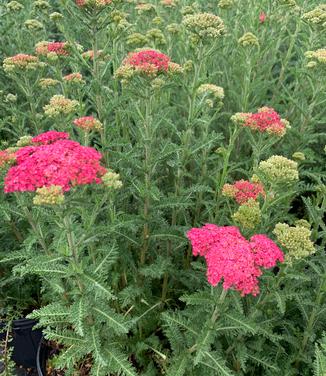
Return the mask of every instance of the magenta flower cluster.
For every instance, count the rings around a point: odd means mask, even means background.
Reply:
[[[48,187],[53,185],[62,187],[63,191],[68,191],[74,186],[94,183],[98,184],[102,183],[101,177],[108,171],[100,164],[102,155],[93,148],[80,145],[79,143],[68,139],[70,134],[63,132],[49,131],[32,138],[32,145],[20,148],[15,154],[16,160],[16,164],[9,169],[5,178],[4,191],[7,193],[19,191],[34,191],[38,188],[44,187]]]
[[[194,256],[201,256],[205,257],[207,265],[207,279],[212,286],[216,286],[223,278],[223,288],[226,290],[233,288],[239,291],[242,296],[249,294],[256,296],[259,292],[259,282],[258,278],[262,273],[261,268],[270,268],[275,266],[277,261],[284,262],[284,257],[283,253],[273,241],[266,236],[261,234],[252,236],[249,242],[242,234],[237,227],[231,226],[220,227],[213,224],[207,224],[200,228],[193,228],[186,234],[191,242]]]

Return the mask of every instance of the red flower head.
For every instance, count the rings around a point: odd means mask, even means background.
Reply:
[[[248,114],[244,117],[244,121],[243,126],[248,127],[254,130],[258,131],[262,133],[266,132],[267,133],[276,135],[282,137],[286,132],[286,128],[290,125],[287,121],[281,118],[279,114],[272,108],[267,107],[263,107],[259,109],[257,113]]]
[[[34,191],[38,188],[53,186],[61,186],[63,191],[69,191],[73,185],[98,184],[102,183],[101,177],[108,171],[100,165],[101,154],[91,147],[82,146],[77,142],[68,139],[68,133],[51,131],[39,135],[33,139],[33,143],[39,144],[34,146],[28,146],[21,148],[15,153],[16,159],[16,165],[10,168],[5,178],[4,189],[6,193],[18,191]]]
[[[256,296],[259,292],[259,282],[258,278],[262,273],[261,267],[268,268],[275,266],[277,261],[284,262],[284,257],[282,252],[273,241],[264,235],[254,235],[249,242],[244,238],[237,227],[230,226],[220,227],[212,224],[208,224],[200,228],[194,228],[189,231],[187,235],[192,244],[194,256],[200,255],[205,257],[207,265],[207,279],[212,286],[216,286],[223,278],[223,288],[226,290],[232,288],[240,291],[242,296],[249,294]]]
[[[266,14],[263,12],[261,12],[259,16],[259,19],[260,23],[264,23],[266,20]]]
[[[96,130],[101,130],[103,127],[102,123],[100,121],[96,119],[92,116],[87,116],[76,119],[75,119],[73,123],[78,127],[87,131]]]
[[[38,55],[46,55],[50,53],[53,53],[57,55],[64,56],[68,56],[69,54],[68,49],[67,51],[68,46],[68,42],[51,42],[43,41],[41,42],[40,42],[36,45],[35,50]]]
[[[238,204],[242,205],[250,200],[250,199],[257,200],[260,195],[264,197],[266,195],[262,184],[258,182],[252,182],[244,180],[240,180],[232,184],[225,184],[223,188],[223,195],[234,198]]]
[[[155,50],[142,50],[142,51],[131,53],[128,56],[122,64],[131,66],[139,70],[146,72],[159,71],[157,72],[164,71],[164,72],[168,71],[170,59],[168,56],[162,53]]]

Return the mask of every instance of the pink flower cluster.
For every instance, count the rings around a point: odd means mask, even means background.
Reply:
[[[245,126],[263,133],[264,132],[274,134],[279,136],[283,136],[286,131],[287,122],[283,120],[277,112],[272,108],[266,107],[262,107],[264,108],[259,109],[257,113],[250,114],[246,114],[245,120],[243,126]]]
[[[67,82],[71,81],[80,82],[83,80],[83,77],[81,73],[77,72],[78,73],[73,73],[66,75],[63,77],[64,81],[69,81]]]
[[[193,228],[186,235],[191,242],[194,256],[199,255],[205,257],[207,265],[207,277],[208,281],[212,286],[216,286],[223,278],[223,288],[226,290],[233,288],[241,292],[242,296],[249,294],[256,296],[259,292],[259,282],[258,278],[262,273],[261,267],[268,268],[275,266],[277,261],[284,262],[284,256],[282,252],[274,242],[265,235],[254,235],[249,241],[243,237],[238,228],[233,226],[228,226],[220,227],[213,224],[207,224],[200,228]]]
[[[69,191],[72,186],[96,183],[97,184],[102,183],[101,177],[108,171],[100,164],[102,155],[93,148],[82,146],[77,142],[67,139],[69,135],[63,132],[50,131],[39,135],[31,140],[35,145],[20,148],[15,154],[17,164],[9,169],[5,178],[4,187],[4,191],[7,193],[18,191],[34,191],[38,188],[43,187],[48,187],[54,185],[62,187],[63,191]]]
[[[225,184],[222,191],[225,196],[231,197],[235,199],[237,203],[241,205],[247,202],[251,199],[256,200],[260,195],[264,197],[266,196],[263,185],[257,182],[252,182],[244,180],[240,180],[232,184]]]
[[[101,130],[102,128],[102,123],[98,120],[96,119],[92,116],[87,116],[76,119],[75,119],[73,123],[78,127],[87,131],[96,130]]]
[[[261,12],[259,15],[259,21],[260,23],[264,23],[266,21],[266,17],[267,17],[265,13],[266,12]]]
[[[11,58],[12,62],[23,65],[24,64],[26,64],[36,62],[38,61],[38,58],[35,56],[27,54],[23,54],[21,53],[16,55],[12,57]]]
[[[167,72],[169,68],[170,58],[166,55],[162,53],[155,50],[142,50],[142,51],[131,53],[128,56],[122,64],[131,66],[139,70],[146,72],[156,71],[157,72]]]
[[[48,42],[44,41],[37,44],[35,50],[38,55],[46,55],[49,53],[53,53],[57,55],[64,56],[68,56],[69,54],[67,50],[68,45],[67,42]]]

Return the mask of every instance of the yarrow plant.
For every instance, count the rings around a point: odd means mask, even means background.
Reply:
[[[51,358],[47,360],[47,371],[57,375],[143,376],[273,376],[278,375],[323,376],[326,302],[325,175],[324,94],[325,80],[324,5],[317,0],[237,1],[231,0],[183,1],[179,0],[135,1],[104,0],[20,1],[0,1],[1,68],[0,73],[0,242],[5,245],[0,251],[0,329],[19,317],[35,319]],[[8,361],[14,341],[3,344],[0,332],[0,370],[4,361],[5,376],[12,374]]]

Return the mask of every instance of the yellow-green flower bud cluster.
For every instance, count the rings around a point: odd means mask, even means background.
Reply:
[[[61,186],[51,185],[53,186],[39,188],[36,190],[36,194],[33,199],[33,203],[36,205],[59,205],[63,203],[64,201],[64,195]]]
[[[29,19],[24,22],[25,27],[29,30],[32,31],[37,31],[42,30],[44,26],[43,25],[41,22],[35,19]]]
[[[315,51],[307,51],[305,54],[306,57],[311,60],[307,65],[308,68],[313,68],[317,66],[318,64],[325,65],[326,63],[326,48],[322,48],[324,49],[319,49]]]
[[[303,14],[302,18],[309,23],[317,25],[322,25],[323,27],[326,26],[326,4],[321,4],[311,11],[307,12]]]
[[[40,79],[39,84],[40,87],[44,89],[47,88],[56,86],[59,82],[58,80],[50,78],[42,78],[44,79]]]
[[[292,7],[297,7],[297,4],[295,0],[278,0],[278,3],[281,5]]]
[[[28,146],[32,144],[32,140],[33,138],[34,137],[26,135],[28,136],[24,136],[20,137],[16,144],[17,147],[23,147]]]
[[[296,152],[292,154],[292,158],[295,160],[300,161],[304,161],[305,159],[305,154],[301,152]]]
[[[191,33],[203,40],[213,38],[213,39],[218,38],[225,33],[225,26],[223,20],[219,17],[213,14],[209,13],[196,13],[198,14],[188,15],[184,17],[182,23],[187,30]]]
[[[192,5],[187,5],[182,7],[181,10],[181,14],[184,16],[194,14],[199,12],[199,7],[197,3],[193,3]]]
[[[121,83],[124,84],[126,84],[134,77],[135,71],[133,67],[129,65],[121,65],[116,71],[114,75],[115,78],[117,79],[121,79]]]
[[[51,13],[49,17],[50,17],[50,18],[53,22],[57,22],[61,21],[64,17],[61,13],[57,12],[52,12],[54,13]]]
[[[241,46],[246,47],[250,47],[259,46],[259,41],[257,37],[252,33],[251,32],[247,32],[240,38],[239,38],[238,42]]]
[[[227,9],[233,6],[234,4],[234,0],[220,0],[218,4],[218,7],[222,9]]]
[[[284,223],[278,223],[275,227],[273,233],[276,235],[278,243],[282,246],[288,251],[285,256],[285,259],[290,262],[297,259],[301,259],[309,256],[316,251],[313,243],[310,238],[311,236],[311,230],[305,226],[299,225],[294,226],[290,226]]]
[[[49,3],[47,2],[49,1],[43,0],[35,0],[33,4],[33,8],[41,9],[42,10],[46,10],[50,8],[51,7]]]
[[[224,98],[224,89],[221,87],[217,86],[213,84],[201,84],[197,90],[197,95],[204,96],[206,99],[206,103],[209,107],[213,107],[214,106],[214,102],[221,103],[223,103],[222,102]]]
[[[75,100],[71,100],[67,98],[62,95],[54,95],[50,100],[49,104],[44,106],[43,108],[45,113],[48,117],[56,117],[60,115],[67,115],[75,112],[79,105],[79,102]]]
[[[151,29],[147,31],[146,35],[147,39],[151,41],[156,45],[162,45],[166,44],[166,40],[164,35],[162,31],[159,29]]]
[[[116,190],[121,188],[122,186],[123,185],[121,180],[120,179],[120,175],[111,170],[108,170],[108,172],[102,176],[101,180],[102,179],[104,186],[108,187],[107,188]]]
[[[38,57],[31,55],[23,54],[19,54],[12,57],[5,58],[3,62],[3,68],[6,73],[10,73],[19,71],[24,70],[37,70],[37,69],[45,66],[45,63],[40,62],[38,58]]]
[[[6,6],[6,8],[10,11],[19,11],[23,9],[24,9],[24,5],[16,1],[10,1]]]
[[[17,101],[17,95],[10,93],[8,93],[5,98],[5,102],[14,103],[18,102]]]
[[[179,64],[178,63],[170,62],[169,64],[168,71],[168,75],[172,76],[176,74],[182,74],[184,72],[184,68]]]
[[[265,161],[261,161],[258,167],[258,171],[264,176],[266,180],[273,184],[287,184],[296,182],[299,179],[298,166],[297,162],[286,158],[282,156],[274,155]]]
[[[163,23],[163,19],[162,18],[157,16],[158,17],[154,17],[151,22],[153,23],[151,24],[157,25],[161,25]]]
[[[231,116],[231,121],[236,125],[237,125],[241,126],[245,124],[248,118],[251,114],[249,113],[237,113]]]
[[[117,10],[115,10],[111,12],[110,17],[112,21],[112,23],[114,23],[118,29],[123,30],[124,30],[130,27],[132,25],[128,22],[127,18],[128,14]]]
[[[155,90],[160,90],[165,84],[165,80],[162,80],[164,79],[158,77],[158,78],[153,79],[151,82],[151,87]]]
[[[304,219],[299,219],[301,220],[296,220],[295,222],[295,226],[299,226],[304,227],[310,230],[311,229],[311,225],[308,221]]]
[[[148,44],[148,40],[146,36],[140,33],[136,32],[129,35],[128,35],[126,44],[129,45],[137,47],[142,47]]]
[[[232,217],[236,223],[237,222],[241,227],[248,229],[254,229],[261,221],[261,212],[260,208],[259,203],[253,199],[249,199],[246,203],[242,204],[238,209],[232,216]]]
[[[172,34],[176,34],[180,32],[180,25],[176,23],[173,23],[166,26],[167,33],[168,32]]]

